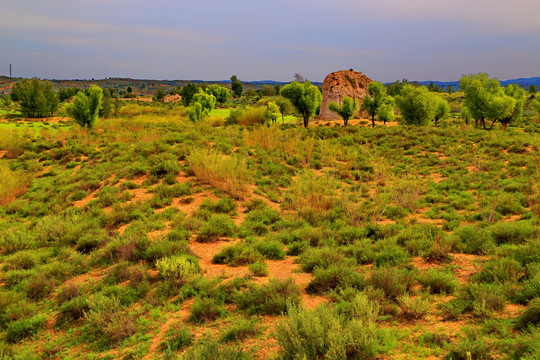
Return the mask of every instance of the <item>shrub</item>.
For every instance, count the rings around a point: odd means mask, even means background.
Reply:
[[[428,288],[430,293],[438,294],[442,293],[449,294],[453,294],[459,284],[455,279],[452,273],[434,269],[429,271],[422,276],[420,276],[418,280],[423,286]]]
[[[496,260],[491,260],[484,263],[482,270],[473,276],[473,280],[485,283],[496,283],[517,282],[521,276],[522,269],[520,264],[516,260],[508,258],[504,258]]]
[[[183,326],[179,328],[173,327],[167,330],[166,336],[167,336],[166,340],[161,343],[160,346],[162,350],[167,350],[176,352],[181,351],[188,347],[192,345],[193,341],[193,335],[188,328]]]
[[[242,112],[238,117],[238,123],[243,126],[248,126],[258,124],[262,124],[266,122],[264,115],[265,107],[252,107],[254,108],[249,108]]]
[[[228,264],[232,266],[238,266],[255,263],[255,262],[263,260],[261,254],[254,249],[251,245],[244,243],[238,243],[231,246],[225,247],[220,250],[212,259],[212,263],[217,264]]]
[[[487,343],[484,339],[477,337],[476,335],[468,334],[468,336],[459,342],[451,346],[450,350],[443,359],[452,360],[489,360],[493,359],[492,353],[492,349],[491,345]]]
[[[519,330],[529,328],[532,324],[532,327],[540,325],[540,297],[532,300],[527,308],[518,318],[516,323],[515,328]]]
[[[159,272],[161,277],[180,286],[189,281],[201,271],[201,269],[196,258],[186,255],[177,255],[159,259],[156,263],[156,267]]]
[[[213,215],[202,227],[197,237],[197,242],[209,242],[218,240],[222,237],[229,237],[234,235],[236,227],[233,221],[226,215]]]
[[[109,297],[101,295],[97,295],[87,300],[90,310],[85,313],[85,322],[89,331],[96,336],[110,343],[117,343],[126,338],[132,335],[136,332],[136,325],[132,318],[123,308],[119,300],[115,297]]]
[[[412,288],[415,277],[414,273],[405,269],[387,268],[381,268],[379,269],[373,269],[370,277],[367,279],[366,284],[374,287],[374,288],[383,290],[386,296],[392,299],[394,299],[408,291]]]
[[[443,310],[448,317],[457,318],[464,312],[472,312],[474,316],[481,318],[488,318],[492,316],[493,311],[498,311],[503,309],[506,301],[503,292],[503,288],[497,284],[485,284],[469,283],[462,288],[458,294],[457,298],[451,300],[442,306]]]
[[[248,193],[248,186],[251,182],[252,175],[244,159],[228,157],[213,153],[203,149],[192,149],[191,154],[187,157],[187,161],[191,170],[201,182],[210,184],[227,193],[237,199],[244,199]]]
[[[424,317],[429,312],[430,308],[430,299],[424,296],[411,297],[408,293],[398,296],[397,301],[401,309],[401,316],[407,319],[420,319]]]
[[[334,178],[327,176],[319,176],[312,170],[301,170],[298,174],[285,194],[283,205],[285,209],[297,210],[302,213],[311,210],[317,213],[329,210],[335,202],[333,196],[338,184]]]
[[[177,160],[176,156],[170,153],[162,153],[151,158],[150,161],[152,167],[149,174],[162,178],[172,175],[176,175],[180,171],[180,167]]]
[[[481,229],[471,225],[467,225],[459,228],[454,231],[461,241],[461,245],[465,253],[472,254],[476,254],[481,255],[490,253],[494,246],[493,239],[490,232],[485,229]]]
[[[3,206],[9,203],[19,196],[23,194],[27,191],[30,178],[26,172],[22,171],[12,171],[7,165],[0,161],[0,206]]]
[[[7,328],[6,335],[6,341],[9,343],[16,343],[21,341],[25,338],[33,335],[40,331],[45,325],[47,320],[46,315],[40,314],[32,317],[14,321],[9,324]]]
[[[286,360],[303,359],[326,359],[331,360],[374,359],[383,352],[384,337],[373,321],[357,318],[347,319],[342,316],[333,308],[322,306],[315,310],[301,309],[291,305],[288,309],[289,317],[277,326],[275,335],[280,347],[278,359]]]
[[[75,321],[84,317],[86,312],[90,311],[90,306],[85,296],[80,296],[69,300],[61,305],[57,317],[57,325],[71,325]]]
[[[245,319],[241,318],[233,323],[232,326],[225,331],[220,338],[220,341],[227,342],[240,341],[253,336],[257,335],[261,333],[261,329],[257,326],[258,320],[257,318]]]
[[[358,273],[356,268],[348,266],[336,264],[333,264],[326,268],[316,268],[313,274],[313,278],[306,288],[306,292],[310,294],[322,294],[330,290],[338,288],[352,287],[355,288],[363,288],[364,284],[364,279],[362,275]]]
[[[190,321],[197,323],[201,323],[213,321],[220,317],[224,315],[225,311],[223,307],[217,304],[215,299],[208,297],[201,298],[197,298],[194,302],[192,306],[191,311]]]
[[[183,360],[250,360],[252,359],[239,348],[228,346],[221,345],[216,342],[207,342],[200,345],[190,348],[182,357]]]
[[[263,256],[267,259],[276,260],[280,260],[285,257],[285,253],[283,250],[283,246],[280,242],[274,241],[268,241],[262,240],[264,241],[258,241],[253,244],[253,248],[257,251]]]
[[[333,264],[341,264],[345,261],[345,257],[335,248],[326,247],[324,248],[316,248],[307,250],[300,256],[299,261],[301,265],[303,271],[308,272],[312,272],[316,268],[326,268]]]
[[[239,309],[246,310],[249,314],[272,315],[280,315],[287,311],[287,303],[298,304],[300,301],[300,292],[298,287],[292,279],[282,281],[275,279],[270,279],[270,283],[260,286],[249,285],[248,289],[238,294],[236,300]]]
[[[248,266],[248,268],[254,276],[265,277],[263,276],[268,276],[269,272],[268,270],[268,266],[265,262],[261,261],[256,261],[258,262],[253,263]]]
[[[374,264],[377,266],[395,266],[404,264],[410,262],[410,257],[407,251],[397,244],[391,240],[383,240],[378,243],[378,247],[377,252],[374,259]]]
[[[516,222],[504,222],[498,223],[490,227],[491,232],[494,239],[497,243],[502,244],[506,243],[519,244],[524,244],[527,240],[537,238],[540,233],[539,228],[534,225],[528,221],[518,221]]]

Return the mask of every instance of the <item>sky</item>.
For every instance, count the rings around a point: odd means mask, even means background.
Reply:
[[[9,75],[9,64],[13,65],[13,76],[64,79],[99,79],[107,77],[126,77],[142,79],[224,80],[235,74],[244,81],[265,80],[291,81],[296,72],[312,81],[321,81],[331,72],[350,68],[362,72],[374,80],[388,82],[400,79],[453,81],[465,74],[485,72],[502,80],[514,78],[540,76],[540,0],[326,0],[212,0],[113,0],[0,0],[0,75]]]

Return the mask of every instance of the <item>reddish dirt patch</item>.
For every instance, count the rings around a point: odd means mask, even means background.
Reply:
[[[190,310],[194,300],[192,299],[183,303],[182,308],[178,311],[168,316],[168,318],[166,322],[159,326],[157,335],[154,337],[150,346],[148,354],[143,358],[150,359],[155,358],[159,344],[160,344],[171,325],[175,322],[186,322],[190,315]]]
[[[458,281],[463,284],[467,283],[471,275],[475,274],[479,269],[481,265],[481,262],[488,260],[490,258],[487,256],[474,255],[453,253],[454,254],[450,254],[453,258],[452,264],[455,265],[454,272]]]

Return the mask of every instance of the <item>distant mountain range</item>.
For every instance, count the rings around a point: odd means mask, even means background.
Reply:
[[[516,84],[522,87],[527,88],[531,85],[535,85],[536,87],[540,89],[540,77],[532,77],[530,78],[521,78],[505,80],[500,82],[502,86],[506,86],[510,84]],[[458,81],[444,82],[438,81],[421,81],[417,82],[422,85],[429,86],[433,82],[434,85],[440,87],[444,89],[448,88],[448,85],[451,85],[454,90],[458,89],[459,85]]]

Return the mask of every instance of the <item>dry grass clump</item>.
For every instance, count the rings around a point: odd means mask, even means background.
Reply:
[[[242,200],[246,198],[248,194],[248,187],[251,182],[252,175],[248,168],[245,160],[238,158],[228,157],[224,155],[216,154],[204,149],[193,149],[187,159],[191,170],[201,182],[210,184],[223,191],[235,198]]]
[[[313,170],[302,170],[293,181],[290,188],[286,193],[284,205],[286,209],[299,210],[313,209],[318,212],[329,210],[332,206],[334,202],[334,193],[337,188],[337,183],[335,179],[329,176],[317,176]]]
[[[23,153],[23,149],[26,142],[25,135],[21,131],[8,129],[0,129],[0,151],[5,151],[5,157],[9,159],[14,159],[18,157]]]
[[[28,188],[29,179],[27,174],[22,171],[14,171],[10,170],[8,166],[4,163],[0,163],[0,206],[5,205],[26,192]]]

